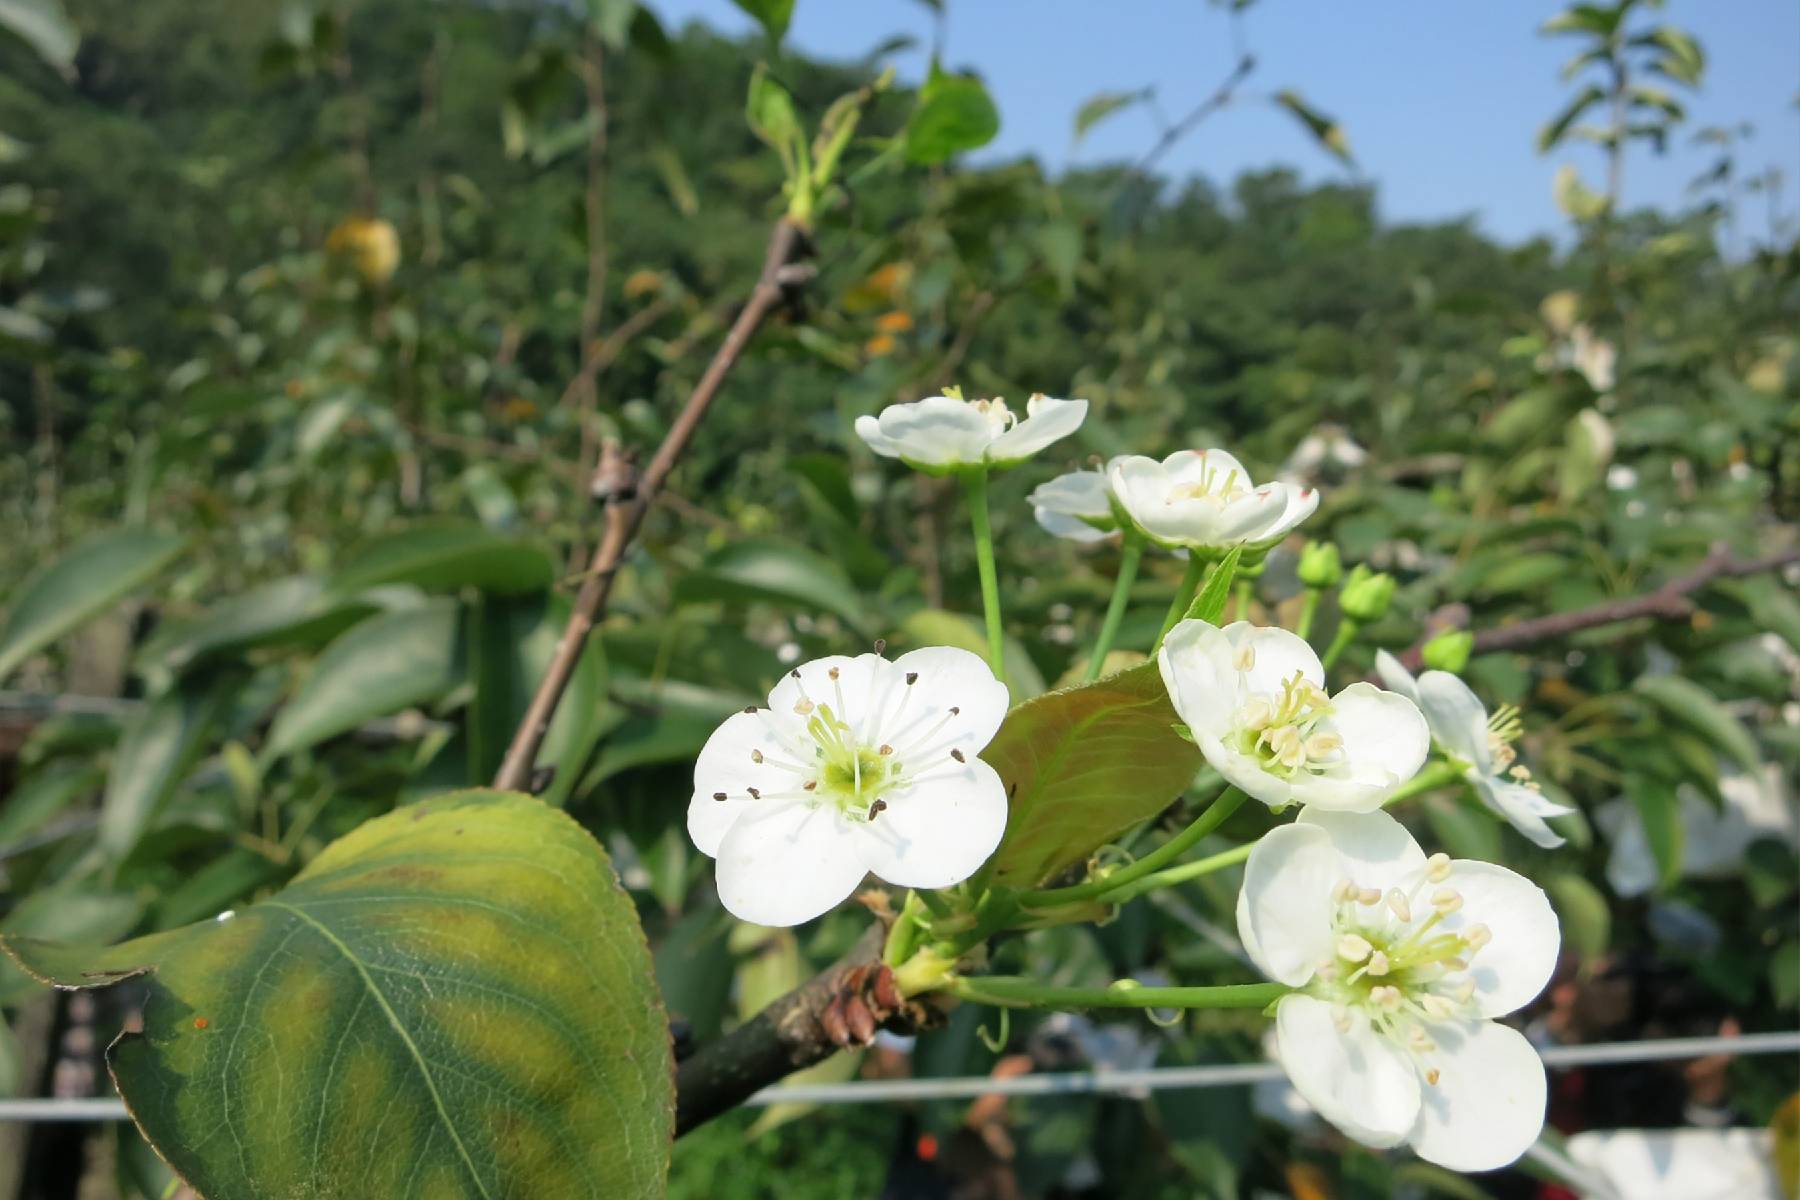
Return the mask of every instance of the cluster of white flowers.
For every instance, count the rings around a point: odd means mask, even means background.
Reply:
[[[1377,1148],[1408,1142],[1423,1157],[1455,1169],[1484,1170],[1516,1160],[1542,1129],[1546,1083],[1540,1060],[1521,1034],[1494,1021],[1528,1003],[1548,981],[1561,943],[1556,917],[1541,889],[1503,867],[1427,854],[1383,807],[1425,764],[1434,742],[1484,800],[1542,847],[1561,842],[1544,820],[1566,811],[1543,797],[1513,754],[1517,712],[1489,714],[1456,675],[1431,670],[1416,679],[1384,653],[1379,670],[1390,691],[1360,681],[1330,695],[1322,662],[1304,638],[1285,629],[1187,619],[1174,625],[1156,655],[1168,696],[1192,740],[1227,782],[1276,811],[1301,804],[1299,818],[1265,835],[1249,853],[1236,919],[1248,955],[1272,979],[1293,989],[1275,1004],[1278,1056],[1300,1094],[1340,1130]],[[698,758],[687,826],[696,845],[715,860],[719,896],[733,915],[762,925],[796,925],[840,904],[869,873],[900,887],[940,889],[969,879],[998,847],[1009,818],[1005,784],[979,756],[1005,720],[1010,696],[986,662],[963,650],[932,646],[889,661],[878,654],[818,659],[791,670],[761,707],[730,716],[711,737]],[[1114,533],[1205,558],[1275,545],[1318,507],[1317,492],[1278,482],[1258,484],[1228,452],[1184,450],[1161,461],[1130,455],[1047,482],[1030,496],[1039,523],[1056,534],[1090,542]],[[1076,430],[1087,403],[1033,396],[1021,420],[1000,399],[967,401],[954,392],[859,419],[856,431],[875,451],[934,474],[979,472],[1012,464]]]

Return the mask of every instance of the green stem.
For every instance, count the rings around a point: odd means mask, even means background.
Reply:
[[[1130,591],[1135,579],[1145,544],[1143,537],[1127,532],[1124,537],[1117,579],[1097,640],[1091,654],[1084,682],[1092,682],[1099,677],[1105,658],[1110,650],[1128,605]]]
[[[1326,670],[1330,669],[1343,652],[1355,639],[1360,629],[1359,623],[1348,617],[1342,617],[1333,639],[1321,659],[1322,665]]]
[[[1235,583],[1234,594],[1233,621],[1246,620],[1248,615],[1252,591],[1252,581],[1248,579],[1240,579]]]
[[[1138,986],[1076,987],[1046,986],[1030,978],[987,976],[957,979],[949,986],[952,993],[963,999],[1002,1007],[1021,1008],[1157,1008],[1212,1009],[1263,1008],[1293,990],[1280,983],[1268,983],[1183,987],[1144,987]]]
[[[1383,801],[1383,807],[1389,806],[1444,785],[1462,780],[1467,767],[1461,764],[1440,760],[1425,767],[1410,780],[1398,788]]]
[[[1171,863],[1217,828],[1236,811],[1246,798],[1243,792],[1234,787],[1219,795],[1190,825],[1152,852],[1103,878],[1068,887],[1022,894],[1017,899],[1027,910],[1085,901],[1108,894],[1150,875]]]
[[[901,910],[889,931],[883,952],[883,961],[890,966],[897,966],[909,959],[917,945],[920,933],[918,919],[923,905],[917,892],[909,892]]]
[[[970,512],[983,600],[990,664],[997,678],[1004,678],[1004,652],[999,593],[988,504],[986,468],[964,472],[962,479]]]
[[[1143,894],[1189,881],[1245,861],[1256,844],[1251,842],[1211,856],[1158,871],[1108,895],[1108,900],[1115,904],[1122,904]]]
[[[1159,649],[1163,640],[1174,626],[1182,619],[1198,591],[1209,561],[1194,551],[1190,551],[1186,570],[1157,637],[1155,647]]]
[[[1295,632],[1303,641],[1310,637],[1310,632],[1322,599],[1322,589],[1308,587],[1306,592],[1301,613],[1298,620]]]

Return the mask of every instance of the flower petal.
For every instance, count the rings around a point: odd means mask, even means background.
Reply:
[[[1158,655],[1159,668],[1166,690],[1178,714],[1197,734],[1203,730],[1218,736],[1229,730],[1237,704],[1237,691],[1230,665],[1231,648],[1222,630],[1204,621],[1189,618],[1176,624],[1165,637]]]
[[[1496,778],[1477,776],[1475,780],[1476,790],[1484,801],[1523,835],[1541,848],[1553,849],[1564,844],[1565,839],[1546,823],[1544,817],[1567,815],[1575,810],[1550,801],[1539,792],[1518,783]]]
[[[878,419],[872,415],[865,414],[857,417],[854,426],[855,433],[876,453],[887,457],[900,458],[904,447],[882,432]]]
[[[993,433],[993,427],[987,416],[968,402],[945,396],[931,396],[915,402],[887,406],[878,417],[880,432],[900,449],[899,456],[909,462],[932,466],[981,463]]]
[[[1412,876],[1426,865],[1426,855],[1407,829],[1397,820],[1383,812],[1359,813],[1330,812],[1308,805],[1297,819],[1297,824],[1322,829],[1328,836],[1342,866],[1342,874],[1362,887],[1373,887],[1383,890],[1410,885]]]
[[[742,920],[766,926],[796,926],[831,909],[852,893],[867,872],[847,825],[830,806],[797,802],[767,805],[746,813],[730,828],[717,854],[716,883],[724,908]]]
[[[1464,903],[1442,926],[1449,932],[1459,933],[1476,924],[1487,925],[1493,940],[1474,954],[1468,975],[1476,986],[1475,1002],[1482,1016],[1491,1018],[1511,1013],[1533,1000],[1549,982],[1560,952],[1560,921],[1544,892],[1529,880],[1502,866],[1471,860],[1454,860],[1444,885],[1461,893]]]
[[[1418,1120],[1408,1139],[1420,1157],[1456,1171],[1491,1171],[1516,1161],[1540,1136],[1544,1122],[1547,1090],[1544,1067],[1536,1051],[1520,1032],[1488,1020],[1456,1025],[1431,1025],[1428,1029],[1440,1052],[1427,1060],[1440,1071],[1438,1083],[1424,1087]]]
[[[1260,627],[1245,621],[1238,621],[1224,627],[1222,631],[1230,648],[1230,662],[1235,666],[1239,653],[1246,649],[1251,651],[1251,666],[1241,673],[1244,691],[1250,694],[1279,696],[1284,684],[1298,672],[1304,678],[1321,686],[1325,678],[1320,659],[1307,641],[1290,631],[1277,627]]]
[[[887,882],[905,887],[940,889],[969,878],[995,850],[1006,828],[1008,808],[1005,785],[991,766],[972,756],[965,763],[932,768],[928,779],[890,801],[888,808],[872,821],[851,823],[857,854],[868,869]]]
[[[710,736],[696,759],[694,788],[687,817],[688,834],[701,852],[714,857],[729,828],[748,810],[761,803],[748,797],[747,788],[773,792],[796,786],[793,776],[767,761],[760,765],[754,761],[753,752],[769,758],[790,756],[773,725],[775,714],[760,710],[754,713],[736,713],[726,719]],[[727,800],[714,799],[717,793],[726,793]]]
[[[1342,752],[1348,778],[1391,791],[1416,774],[1429,754],[1431,741],[1427,723],[1417,706],[1403,696],[1360,681],[1347,686],[1333,698],[1329,727],[1343,739]]]
[[[1080,470],[1063,474],[1037,487],[1028,495],[1028,502],[1035,507],[1066,515],[1106,520],[1112,516],[1110,502],[1111,493],[1104,473],[1091,470]]]
[[[1286,501],[1285,511],[1264,534],[1263,540],[1270,541],[1278,540],[1283,537],[1313,513],[1320,503],[1320,494],[1317,489],[1289,482],[1284,482]]]
[[[1334,937],[1331,924],[1332,893],[1345,874],[1327,832],[1312,826],[1292,824],[1273,829],[1255,844],[1246,863],[1238,915],[1241,938],[1259,968],[1273,980],[1292,986],[1304,985],[1318,966],[1334,957]]]
[[[986,456],[990,463],[1003,466],[1026,458],[1056,441],[1075,432],[1086,418],[1089,405],[1086,399],[1065,400],[1033,395],[1027,402],[1027,416],[991,442],[987,447]]]
[[[1332,1005],[1310,996],[1289,994],[1277,1002],[1277,1057],[1299,1093],[1328,1121],[1356,1140],[1376,1148],[1395,1146],[1420,1122],[1421,1084],[1413,1064],[1371,1027],[1367,1016],[1358,1010],[1345,1010],[1350,1032],[1341,1032],[1335,1023]]]
[[[910,651],[887,664],[886,690],[878,692],[873,713],[854,722],[867,745],[891,744],[902,756],[936,758],[955,748],[972,757],[988,745],[1004,719],[1010,704],[1008,691],[980,656],[954,647],[935,646]],[[908,676],[917,676],[912,684],[906,683]]]
[[[1254,485],[1249,473],[1235,457],[1225,450],[1216,448],[1178,450],[1161,461],[1173,485],[1191,485],[1212,483],[1216,486],[1235,475],[1234,486],[1246,490],[1252,490]]]
[[[1396,657],[1384,649],[1378,649],[1375,658],[1375,670],[1387,689],[1404,696],[1416,705],[1420,702],[1417,680]]]
[[[839,720],[857,726],[859,716],[867,709],[876,690],[886,679],[890,664],[879,656],[869,653],[853,657],[838,655],[813,660],[791,669],[769,693],[769,707],[776,721],[799,721],[801,729],[796,731],[796,737],[804,737],[805,714],[797,712],[796,706],[807,700],[815,705],[828,704]],[[835,669],[838,678],[831,678]]]
[[[1114,496],[1123,511],[1137,527],[1153,537],[1163,537],[1164,528],[1179,530],[1179,523],[1171,523],[1168,512],[1172,485],[1161,463],[1142,455],[1117,456],[1107,464],[1108,481]]]
[[[1483,703],[1460,678],[1448,672],[1432,670],[1418,676],[1419,706],[1424,713],[1433,738],[1452,754],[1471,764],[1484,775],[1493,775],[1493,758],[1487,729],[1488,715]]]
[[[1034,516],[1041,527],[1055,536],[1068,538],[1079,542],[1090,543],[1104,540],[1114,532],[1112,528],[1099,528],[1081,518],[1054,511],[1043,507],[1034,507]]]

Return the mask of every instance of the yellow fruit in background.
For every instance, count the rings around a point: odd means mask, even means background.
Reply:
[[[348,259],[360,275],[371,285],[385,284],[392,276],[400,263],[400,243],[397,231],[392,224],[379,218],[349,217],[340,222],[327,237],[324,247],[330,252]]]
[[[864,351],[872,357],[880,357],[893,353],[897,344],[893,337],[885,333],[879,333],[866,341],[864,345]]]
[[[875,320],[875,327],[880,333],[889,334],[903,333],[912,329],[914,324],[913,318],[907,313],[903,311],[891,311],[882,314]]]

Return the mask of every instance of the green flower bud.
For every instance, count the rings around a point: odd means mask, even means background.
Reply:
[[[1302,550],[1297,573],[1302,584],[1309,588],[1328,589],[1338,585],[1343,575],[1342,566],[1338,550],[1334,543],[1309,541]]]
[[[1472,633],[1460,630],[1445,630],[1426,643],[1421,652],[1426,667],[1458,674],[1466,665],[1473,649],[1475,639]]]
[[[1344,582],[1339,595],[1339,604],[1344,615],[1360,624],[1367,624],[1380,619],[1386,612],[1391,602],[1396,584],[1391,576],[1382,572],[1371,572],[1364,564],[1357,564]]]

